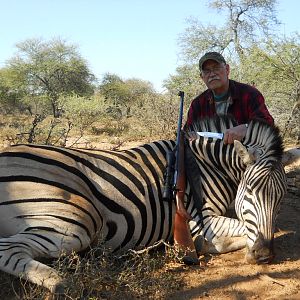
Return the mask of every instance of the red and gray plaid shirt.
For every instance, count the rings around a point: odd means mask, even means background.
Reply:
[[[229,79],[229,95],[231,98],[231,102],[228,108],[227,115],[233,116],[239,124],[243,124],[248,123],[253,119],[264,119],[268,124],[273,125],[274,123],[274,119],[270,114],[265,104],[265,101],[263,96],[257,89],[252,86],[234,81]],[[188,126],[192,124],[193,122],[199,118],[212,117],[216,114],[215,102],[212,91],[208,89],[194,99],[191,104],[188,114],[186,125]]]

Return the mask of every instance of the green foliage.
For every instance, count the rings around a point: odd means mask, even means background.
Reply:
[[[139,132],[141,136],[147,137],[168,138],[174,138],[176,133],[179,107],[179,97],[174,95],[158,95],[155,97],[149,97],[144,98],[143,106],[135,106],[133,109],[135,118],[138,119],[134,122],[132,122],[132,128],[134,132]]]
[[[220,28],[214,25],[203,25],[198,19],[194,18],[189,18],[187,21],[188,26],[183,33],[179,36],[180,56],[182,60],[188,64],[192,64],[202,56],[204,52],[211,51],[215,51],[222,52],[229,46],[232,41],[231,37],[230,32],[226,26]]]
[[[106,73],[108,74],[105,74],[99,87],[99,93],[104,96],[108,103],[110,103],[108,112],[115,117],[121,118],[122,116],[129,117],[131,114],[131,106],[133,105],[142,106],[144,99],[148,95],[154,95],[155,93],[152,84],[146,81],[135,79],[122,80],[118,75]]]
[[[165,82],[165,86],[171,94],[175,89],[183,89],[189,98],[196,93],[200,94],[206,88],[198,83],[199,76],[196,70],[198,60],[206,51],[217,51],[223,53],[231,68],[230,78],[256,86],[265,96],[268,107],[276,122],[286,132],[288,127],[292,128],[295,135],[300,137],[300,118],[299,114],[300,100],[300,68],[299,33],[289,38],[275,37],[274,30],[278,22],[275,12],[276,0],[259,0],[255,1],[241,0],[213,0],[208,2],[210,7],[218,12],[224,18],[224,23],[219,26],[211,25],[204,25],[197,19],[190,19],[186,29],[179,39],[179,45],[181,49],[181,59],[186,63],[176,70],[177,74],[171,76]]]
[[[89,98],[74,95],[70,96],[61,97],[58,102],[61,103],[62,111],[62,116],[59,118],[55,118],[45,114],[36,114],[32,116],[25,115],[15,118],[7,119],[3,124],[7,125],[2,129],[0,134],[3,140],[7,140],[10,144],[27,143],[34,143],[66,146],[66,144],[76,144],[85,134],[89,133],[94,123],[101,121],[105,118],[107,106],[105,100],[100,96],[93,96]]]
[[[131,118],[121,119],[122,120],[117,119],[117,120],[111,117],[107,117],[103,119],[102,118],[101,122],[95,122],[95,123],[92,127],[92,134],[97,135],[102,135],[102,138],[106,136],[118,138],[127,136],[126,137],[127,140],[128,138],[127,132],[128,133],[130,129],[130,124],[132,120]],[[113,139],[110,140],[113,142]]]
[[[179,91],[185,91],[185,105],[189,107],[191,100],[207,88],[205,86],[200,78],[200,74],[198,65],[193,65],[186,65],[176,68],[176,75],[171,75],[168,79],[164,81],[164,87],[168,90],[171,95],[177,95]]]
[[[200,21],[195,18],[189,18],[186,30],[179,36],[179,45],[181,49],[181,58],[186,64],[176,69],[177,75],[172,75],[165,82],[165,86],[171,94],[175,89],[182,89],[187,92],[188,98],[192,98],[205,89],[203,83],[200,84],[198,67],[195,63],[206,51],[217,51],[225,54],[227,60],[237,67],[238,70],[236,79],[245,77],[241,69],[244,63],[256,42],[261,38],[258,34],[261,31],[267,34],[271,26],[278,23],[274,12],[275,0],[252,1],[242,0],[215,0],[209,2],[209,6],[223,16],[225,21],[222,25],[218,26],[214,25],[203,25]],[[257,81],[253,79],[250,81]]]
[[[25,105],[30,104],[30,98],[33,102],[32,105],[35,109],[35,113],[38,113],[45,108],[44,103],[46,99],[54,117],[58,117],[61,109],[58,104],[58,100],[61,95],[69,95],[75,93],[80,96],[88,96],[93,94],[93,88],[94,77],[89,70],[86,62],[77,52],[76,46],[67,45],[65,41],[57,39],[47,42],[37,39],[30,39],[16,45],[19,53],[8,62],[8,68],[15,78],[18,78],[18,81],[14,80],[14,86],[17,91],[26,95]]]
[[[26,104],[25,107],[22,103],[22,98],[24,95],[24,91],[17,89],[16,83],[23,79],[21,78],[11,70],[7,68],[2,68],[4,69],[0,69],[0,111],[3,113],[11,113],[16,110],[16,108],[22,111],[26,109]]]
[[[63,112],[63,116],[69,119],[73,119],[75,123],[75,121],[83,120],[84,118],[88,118],[92,120],[97,121],[106,113],[107,105],[106,101],[103,97],[99,95],[95,95],[88,98],[79,96],[74,94],[69,96],[63,96],[59,98],[59,102],[62,108]],[[85,123],[84,121],[80,123]]]
[[[266,43],[262,43],[258,46],[256,45],[247,50],[245,57],[241,63],[237,65],[233,65],[232,72],[232,77],[237,78],[242,81],[250,84],[254,84],[264,95],[271,112],[275,116],[276,123],[284,127],[286,123],[291,117],[293,107],[296,105],[300,98],[300,50],[299,35],[295,35],[294,37],[286,38],[278,41],[269,39]],[[299,122],[299,117],[292,116],[293,121],[293,126],[297,128],[297,126],[300,133]]]
[[[226,19],[225,27],[230,32],[231,40],[234,44],[234,48],[241,59],[243,56],[243,50],[254,44],[261,35],[269,35],[279,23],[276,17],[275,8],[276,0],[211,0],[208,5],[219,13],[225,14],[225,21]]]
[[[89,98],[82,97],[75,95],[72,96],[62,97],[59,100],[63,109],[63,116],[67,119],[69,123],[75,130],[78,134],[78,138],[81,138],[91,128],[94,123],[99,121],[105,117],[107,108],[107,104],[104,98],[99,95],[95,95]]]
[[[56,38],[47,42],[37,39],[27,40],[17,45],[18,53],[8,62],[7,67],[0,70],[0,112],[5,113],[25,112],[30,114],[23,126],[7,128],[11,141],[36,142],[66,145],[70,135],[76,136],[75,142],[86,134],[96,134],[118,140],[129,140],[150,138],[173,138],[176,130],[179,106],[178,90],[185,91],[185,114],[192,100],[206,88],[199,76],[198,59],[204,52],[214,50],[223,53],[231,68],[230,78],[255,85],[264,95],[268,106],[277,123],[288,131],[288,126],[293,129],[294,134],[300,136],[299,122],[300,76],[300,58],[299,33],[289,38],[280,38],[270,34],[272,28],[276,28],[275,0],[212,0],[207,2],[211,8],[217,11],[224,21],[220,26],[203,24],[195,18],[188,21],[188,26],[179,39],[182,63],[164,82],[164,86],[169,92],[163,95],[156,93],[151,83],[134,78],[124,79],[117,75],[109,73],[105,74],[95,92],[95,76],[89,71],[86,61],[79,55],[76,47]],[[15,139],[12,131],[15,131]]]

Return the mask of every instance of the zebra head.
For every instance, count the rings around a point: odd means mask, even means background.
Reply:
[[[247,166],[239,184],[235,202],[235,207],[238,218],[244,222],[247,238],[247,249],[246,260],[251,263],[267,263],[271,261],[274,256],[273,245],[276,218],[279,210],[281,200],[282,200],[286,191],[286,179],[284,169],[281,162],[283,151],[283,145],[278,129],[257,121],[252,121],[249,126],[244,142],[234,141],[234,147],[241,160]]]

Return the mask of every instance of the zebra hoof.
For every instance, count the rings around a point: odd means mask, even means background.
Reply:
[[[203,236],[202,235],[198,235],[194,240],[194,243],[196,251],[198,255],[202,255],[205,254],[205,240]]]
[[[52,293],[54,297],[53,299],[60,299],[59,297],[64,295],[65,294],[65,290],[66,284],[63,282],[59,283],[58,283],[52,287],[51,292]]]
[[[185,256],[182,258],[182,262],[187,265],[199,265],[199,259],[194,257],[189,256]]]
[[[66,298],[65,294],[60,292],[56,293],[49,292],[49,294],[43,299],[48,300],[65,300]]]

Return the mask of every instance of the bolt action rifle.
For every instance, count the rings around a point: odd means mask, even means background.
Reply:
[[[180,91],[178,95],[180,96],[180,106],[178,122],[176,143],[175,150],[167,153],[167,166],[165,178],[165,182],[163,192],[163,198],[169,201],[174,200],[176,204],[176,211],[174,223],[174,241],[186,254],[183,260],[186,264],[193,264],[198,263],[198,259],[188,223],[191,218],[184,206],[184,199],[186,184],[186,177],[184,163],[184,137],[182,129],[183,108],[184,96],[184,92]]]

